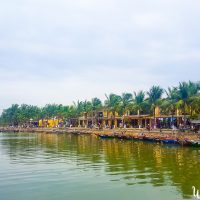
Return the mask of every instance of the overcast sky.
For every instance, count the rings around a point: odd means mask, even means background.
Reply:
[[[103,100],[106,93],[117,93],[137,91],[141,89],[147,90],[153,85],[159,85],[163,87],[178,85],[179,81],[200,81],[200,71],[200,0],[194,0],[95,0],[8,0],[0,2],[0,109],[6,108],[14,103],[24,103],[42,106],[48,103],[55,103],[70,104],[74,101],[89,99],[96,96]]]

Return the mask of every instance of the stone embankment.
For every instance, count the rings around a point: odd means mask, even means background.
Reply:
[[[97,129],[81,128],[76,127],[68,128],[25,128],[17,127],[19,128],[7,127],[0,127],[0,132],[12,132],[16,133],[21,132],[35,133],[56,134],[72,133],[73,134],[85,134],[106,135],[121,135],[129,137],[137,137],[141,135],[146,135],[152,137],[160,138],[164,138],[177,139],[182,140],[186,138],[191,140],[194,139],[199,139],[200,135],[189,131],[185,132],[181,132],[177,130],[173,131],[169,129],[161,129],[163,130],[158,129],[150,131],[148,131],[145,129],[128,129],[130,128],[122,129],[119,128],[115,129],[100,129],[102,130]]]

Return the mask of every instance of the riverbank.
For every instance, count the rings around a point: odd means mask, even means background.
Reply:
[[[125,138],[141,138],[144,136],[151,137],[149,138],[167,139],[188,140],[193,140],[200,139],[200,134],[198,133],[194,133],[190,131],[184,132],[182,132],[178,130],[173,131],[169,129],[157,129],[149,131],[145,129],[135,129],[131,128],[131,129],[127,128],[125,129],[121,128],[113,129],[100,129],[102,130],[96,129],[82,128],[78,127],[68,128],[24,128],[18,127],[20,128],[8,127],[0,127],[0,132],[12,132],[16,133],[21,132],[42,133],[49,134],[62,134],[66,133],[79,134],[93,134],[97,135],[114,136],[122,136]]]

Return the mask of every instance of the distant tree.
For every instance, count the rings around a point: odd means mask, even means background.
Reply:
[[[177,104],[180,109],[182,109],[184,116],[184,128],[186,125],[186,114],[190,112],[191,112],[192,109],[194,105],[195,100],[194,99],[195,96],[198,96],[199,88],[199,83],[195,83],[190,81],[188,83],[186,82],[180,82],[179,84],[177,94],[178,92],[178,100]],[[196,101],[198,99],[197,97]],[[189,110],[188,112],[186,111]],[[193,102],[192,100],[193,98]]]
[[[132,105],[133,101],[133,97],[131,93],[122,93],[120,102],[119,107],[118,109],[120,114],[124,115],[129,111],[131,110]]]
[[[120,96],[112,93],[108,95],[106,95],[106,99],[103,105],[100,99],[96,97],[89,101],[79,101],[79,100],[72,105],[52,104],[48,104],[41,108],[37,106],[30,105],[24,104],[20,105],[16,104],[11,105],[8,109],[4,109],[0,117],[0,125],[18,125],[30,122],[30,120],[38,120],[40,119],[58,117],[67,120],[78,118],[83,112],[92,113],[92,119],[96,116],[98,111],[105,108],[112,113],[112,122],[116,117],[115,115],[117,111],[119,115],[123,115],[129,111],[137,112],[139,116],[141,113],[148,113],[152,112],[155,122],[155,110],[158,105],[161,108],[163,113],[175,115],[174,114],[177,108],[183,112],[184,116],[184,127],[186,124],[186,114],[194,117],[194,114],[197,118],[200,113],[200,82],[194,82],[191,81],[187,82],[180,82],[178,87],[167,88],[169,89],[165,91],[167,96],[167,97],[162,99],[162,95],[164,91],[160,86],[152,86],[147,93],[147,98],[145,99],[145,91],[140,91],[137,93],[134,92],[134,96],[130,93],[124,93]]]
[[[143,91],[139,91],[138,93],[134,92],[134,97],[133,110],[136,110],[139,116],[141,112],[142,111],[143,111],[145,107],[146,105],[147,107],[147,102],[145,100],[145,92]]]
[[[102,104],[101,100],[96,97],[94,98],[93,98],[91,102],[92,106],[92,110],[94,111],[98,110],[102,108]]]
[[[148,97],[150,98],[148,99],[152,109],[154,118],[154,123],[156,126],[155,110],[157,106],[161,105],[161,98],[164,91],[161,87],[160,89],[160,86],[152,86],[148,92],[147,93]]]
[[[105,94],[106,98],[105,102],[105,106],[108,110],[108,111],[112,112],[113,119],[115,122],[115,116],[116,118],[115,114],[119,109],[121,101],[121,97],[118,95],[112,93],[108,95]]]
[[[91,102],[92,106],[92,124],[94,124],[94,120],[97,125],[98,115],[97,117],[97,113],[101,108],[102,110],[102,104],[101,100],[96,97],[94,98],[93,98]]]

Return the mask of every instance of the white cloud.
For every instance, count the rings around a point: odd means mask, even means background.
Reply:
[[[160,1],[156,0],[151,1],[145,0],[140,1],[120,0],[60,0],[56,1],[50,0],[32,0],[28,1],[22,0],[16,1],[8,0],[1,3],[0,10],[0,101],[0,108],[8,106],[12,103],[29,103],[43,105],[50,102],[63,103],[70,103],[74,100],[81,99],[89,99],[95,96],[103,98],[105,93],[115,92],[119,94],[125,91],[131,91],[142,89],[147,90],[152,84],[158,84],[164,87],[175,84],[183,80],[199,80],[200,44],[199,39],[200,29],[198,20],[200,16],[199,9],[200,2],[196,0],[192,3],[187,1],[175,0]]]

